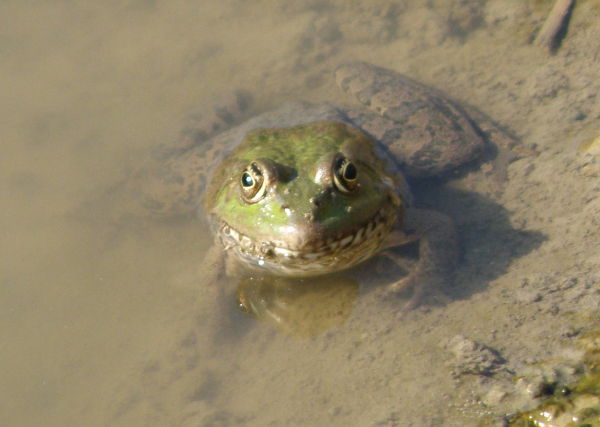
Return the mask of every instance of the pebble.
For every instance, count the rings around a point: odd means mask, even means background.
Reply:
[[[457,374],[467,374],[492,375],[505,361],[496,350],[491,348],[484,344],[470,339],[462,335],[456,335],[448,341],[444,347],[451,352],[455,356],[454,365]]]

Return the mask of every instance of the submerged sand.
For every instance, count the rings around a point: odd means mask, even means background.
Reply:
[[[0,114],[7,122],[2,131],[2,283],[3,296],[0,412],[6,425],[153,425],[226,426],[333,425],[390,426],[475,425],[536,403],[528,384],[553,368],[539,367],[577,365],[576,339],[587,330],[597,328],[600,278],[600,156],[578,151],[580,143],[600,135],[600,9],[595,1],[578,0],[561,47],[553,54],[529,42],[549,11],[552,2],[512,0],[463,1],[221,1],[181,2],[115,1],[74,5],[66,1],[44,6],[15,1],[0,6],[1,93]],[[78,218],[71,213],[91,196],[113,184],[151,148],[170,139],[188,112],[208,104],[226,89],[245,88],[255,100],[248,115],[265,111],[289,100],[348,102],[332,83],[331,70],[346,60],[363,60],[405,73],[487,113],[518,137],[528,154],[511,164],[502,194],[489,191],[485,173],[443,185],[429,182],[414,186],[418,205],[443,211],[455,220],[461,237],[462,259],[447,298],[401,316],[401,302],[385,297],[385,288],[375,274],[363,274],[356,290],[353,284],[329,291],[328,310],[318,312],[330,323],[301,331],[246,317],[235,311],[234,286],[220,300],[200,285],[198,265],[208,242],[203,223],[111,225],[99,218]],[[319,306],[308,295],[292,311]],[[558,382],[571,379],[568,372],[558,375]],[[516,384],[522,375],[530,382]]]

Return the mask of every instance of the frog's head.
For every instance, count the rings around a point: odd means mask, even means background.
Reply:
[[[219,238],[227,250],[233,250],[242,261],[254,267],[261,267],[280,275],[307,276],[327,273],[348,268],[370,257],[379,249],[402,210],[402,200],[397,195],[395,177],[385,172],[386,166],[376,153],[376,143],[372,138],[347,124],[331,121],[321,121],[283,129],[257,129],[247,134],[244,140],[219,167],[214,174],[205,198],[206,211],[213,221]]]

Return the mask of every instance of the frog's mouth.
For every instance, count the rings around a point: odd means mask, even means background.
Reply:
[[[300,247],[291,247],[268,240],[256,239],[242,233],[232,227],[227,222],[222,222],[218,228],[218,236],[226,251],[233,251],[241,262],[249,267],[267,270],[272,273],[280,275],[299,276],[307,276],[324,274],[349,268],[371,257],[380,249],[397,219],[398,209],[388,205],[383,207],[369,220],[360,226],[344,233],[339,232],[334,235],[323,234],[318,240],[311,240],[311,244]]]

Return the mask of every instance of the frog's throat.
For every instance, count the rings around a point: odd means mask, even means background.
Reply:
[[[354,266],[368,259],[377,253],[388,236],[396,221],[399,212],[397,207],[390,205],[385,205],[369,220],[354,230],[345,234],[328,235],[324,234],[320,241],[301,249],[296,249],[277,246],[272,242],[253,238],[239,232],[225,222],[221,222],[217,230],[217,236],[226,251],[231,251],[241,263],[253,269],[263,270],[272,274],[296,277],[316,276],[346,269]]]

